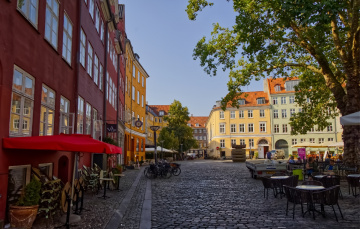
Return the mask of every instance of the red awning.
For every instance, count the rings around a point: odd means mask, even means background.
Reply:
[[[100,141],[93,139],[90,135],[72,134],[59,134],[61,135],[45,136],[21,137],[7,138],[3,138],[3,148],[10,149],[21,149],[44,150],[65,151],[78,152],[101,153],[111,154],[122,153],[122,149],[119,147]]]

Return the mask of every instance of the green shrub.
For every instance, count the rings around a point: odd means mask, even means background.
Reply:
[[[40,200],[40,196],[41,182],[34,178],[32,178],[29,184],[26,185],[20,198],[18,202],[17,203],[18,206],[29,206],[38,205]]]

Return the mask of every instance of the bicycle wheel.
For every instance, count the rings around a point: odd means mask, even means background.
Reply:
[[[182,170],[178,167],[179,168],[174,168],[172,169],[172,173],[175,177],[176,176],[180,175],[181,171]]]
[[[149,169],[149,167],[145,167],[144,172],[143,171],[144,175],[146,175],[146,174]]]
[[[171,169],[164,169],[162,172],[163,177],[166,178],[170,178],[172,175]]]
[[[147,169],[146,172],[145,176],[150,179],[156,178],[156,173],[153,173],[155,172],[150,169]]]

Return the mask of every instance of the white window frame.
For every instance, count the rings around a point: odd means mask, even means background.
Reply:
[[[95,11],[94,6],[95,5],[94,0],[89,0],[89,12],[92,19],[94,19],[94,9]]]
[[[85,109],[85,122],[86,124],[85,128],[85,132],[87,135],[91,135],[91,126],[92,120],[91,115],[92,111],[92,107],[87,101]]]
[[[83,134],[84,132],[84,99],[82,97],[78,96],[78,102],[77,119],[77,129],[76,133],[79,134]]]
[[[99,60],[97,55],[96,54],[95,52],[94,59],[94,66],[93,77],[94,75],[93,79],[95,84],[98,85],[99,71]]]
[[[220,123],[219,126],[219,133],[225,133],[225,127],[226,127],[225,123]]]
[[[239,118],[244,118],[244,110],[239,110]]]
[[[53,135],[54,131],[54,126],[55,108],[55,104],[56,96],[55,91],[50,88],[44,84],[42,86],[41,100],[40,117],[40,122],[39,135],[42,136]],[[49,100],[51,94],[53,94],[53,101]],[[52,116],[52,119],[49,119],[50,115]],[[42,126],[43,130],[41,132],[41,128]],[[49,133],[49,128],[51,128],[51,130]],[[44,110],[44,115],[43,113]]]
[[[281,87],[278,83],[276,86],[275,84],[274,90],[275,88],[275,92],[277,92],[281,91]]]
[[[230,117],[231,119],[235,119],[235,111],[230,111]]]
[[[278,103],[277,97],[273,97],[272,100],[273,105],[277,105]]]
[[[282,124],[282,132],[284,133],[288,133],[288,129],[287,124]]]
[[[47,0],[46,3],[46,7],[45,26],[45,31],[44,35],[46,40],[57,50],[58,42],[59,19],[59,3],[57,0]],[[46,21],[47,17],[50,21]],[[51,15],[47,16],[48,12]],[[49,1],[51,5],[48,4]],[[54,7],[57,5],[57,8]]]
[[[319,145],[320,144],[324,143],[324,138],[319,138],[318,141]]]
[[[248,123],[248,131],[249,133],[253,133],[254,131],[254,124],[252,123]]]
[[[81,27],[80,38],[80,62],[81,64],[85,69],[86,65],[85,61],[86,49],[86,35],[83,29]]]
[[[259,122],[260,132],[262,133],[266,133],[266,122]]]
[[[132,86],[132,100],[135,101],[135,95],[136,91],[135,90],[135,86]]]
[[[273,110],[273,118],[275,119],[279,118],[278,115],[278,110],[276,109],[277,110]]]
[[[245,145],[245,139],[240,139],[240,145]]]
[[[286,97],[282,96],[281,99],[281,104],[286,104]]]
[[[306,138],[301,138],[300,141],[300,143],[306,142]]]
[[[236,133],[236,124],[230,124],[230,132],[232,133]]]
[[[141,92],[137,91],[137,103],[140,104],[140,93]]]
[[[236,139],[231,139],[231,146],[234,145],[236,145]]]
[[[20,6],[20,1],[18,0],[17,6],[17,10],[36,28],[38,28],[38,11],[39,5],[38,0],[24,0],[21,7]],[[33,13],[34,10],[35,15],[31,14]],[[34,5],[33,3],[35,2],[36,4]]]
[[[101,63],[99,65],[99,88],[102,92],[103,90],[103,73],[104,75],[103,71],[103,67]]]
[[[289,104],[291,104],[295,103],[295,96],[289,96]]]
[[[64,14],[63,37],[62,55],[63,59],[71,66],[72,50],[72,36],[73,26],[71,21],[66,12]]]
[[[253,118],[253,110],[248,110],[248,118]]]
[[[292,139],[292,145],[296,145],[297,143],[297,139]]]
[[[63,96],[61,96],[60,101],[60,122],[59,133],[63,133],[68,134],[71,132],[69,130],[70,126],[70,101],[66,98]]]
[[[87,72],[88,74],[92,79],[93,75],[93,48],[91,44],[90,43],[89,41],[88,45],[87,66]]]
[[[245,99],[239,99],[238,101],[238,105],[245,105]]]
[[[310,143],[315,143],[315,138],[309,138]]]
[[[274,133],[279,133],[279,124],[274,124]]]
[[[282,109],[281,111],[282,115],[282,118],[287,118],[287,110],[286,109]]]
[[[220,111],[219,114],[219,119],[225,119],[224,115],[224,111]]]
[[[265,116],[265,110],[261,109],[259,111],[259,116],[260,118],[264,118]]]
[[[225,139],[220,139],[220,148],[225,148]]]
[[[245,124],[239,124],[239,132],[241,133],[245,133]]]
[[[295,114],[295,108],[291,108],[290,111],[290,117],[293,117]]]
[[[255,148],[254,147],[254,139],[249,139],[249,147]]]
[[[263,97],[259,98],[257,98],[257,104],[265,104],[265,98]]]
[[[94,22],[96,30],[100,35],[100,12],[98,7],[96,4],[95,11],[95,17]]]

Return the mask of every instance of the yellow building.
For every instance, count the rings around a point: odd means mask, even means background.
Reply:
[[[169,124],[168,123],[164,121],[164,116],[168,115],[168,110],[169,112],[170,105],[147,105],[146,110],[146,127],[147,133],[146,144],[149,145],[154,145],[154,131],[150,129],[150,126],[160,126],[160,127],[156,132],[156,140],[159,136],[160,132],[162,128],[167,126]]]
[[[125,139],[124,156],[125,164],[129,164],[132,160],[134,163],[137,159],[140,161],[145,159],[145,148],[146,130],[145,126],[146,110],[146,80],[149,76],[140,63],[138,54],[134,53],[130,40],[126,40],[126,69],[125,92],[125,127]]]
[[[219,157],[231,157],[232,144],[246,144],[246,152],[248,156],[251,150],[254,154],[258,153],[258,158],[263,158],[267,151],[271,150],[271,137],[270,114],[270,105],[268,95],[261,91],[243,93],[238,99],[239,108],[233,107],[229,104],[224,112],[220,107],[220,102],[219,100],[212,110],[206,123],[206,128],[208,136],[208,156]]]

